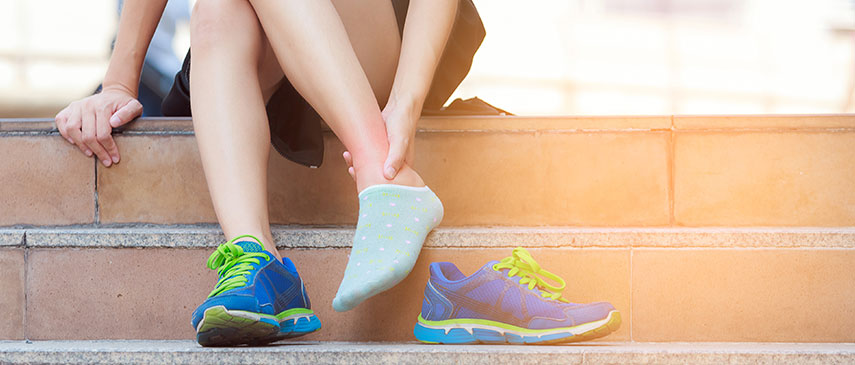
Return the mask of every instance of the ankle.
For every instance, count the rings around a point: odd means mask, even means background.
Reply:
[[[282,257],[277,248],[274,239],[270,236],[264,235],[266,236],[260,237],[263,240],[262,245],[264,249],[273,254],[278,261],[282,261]]]
[[[274,239],[272,238],[272,234],[246,233],[244,233],[257,239],[264,249],[274,255],[275,258],[280,261],[283,259],[281,255],[276,247]],[[242,236],[244,234],[232,236],[227,234],[227,241],[230,241],[236,237]],[[239,240],[245,240],[244,238]],[[245,239],[249,239],[248,237]]]
[[[400,185],[419,187],[426,186],[423,180],[417,172],[407,164],[404,164],[396,176],[392,181],[393,184]]]
[[[383,173],[383,164],[363,166],[356,169],[357,183],[357,190],[360,192],[370,186],[381,184],[388,184],[421,187],[426,185],[418,173],[408,165],[404,164],[394,179],[386,179]]]

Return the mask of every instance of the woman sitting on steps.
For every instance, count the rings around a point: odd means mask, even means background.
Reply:
[[[207,299],[193,314],[192,322],[201,345],[259,344],[313,332],[320,327],[293,262],[279,254],[270,230],[267,196],[267,170],[271,139],[279,151],[296,162],[318,166],[323,148],[319,122],[322,117],[348,150],[345,155],[357,188],[360,205],[353,249],[333,305],[336,311],[350,310],[364,300],[399,283],[412,269],[427,233],[441,222],[442,204],[411,165],[416,124],[423,107],[430,103],[442,105],[465,74],[484,33],[478,20],[473,32],[461,34],[458,60],[442,63],[453,27],[462,7],[475,11],[468,0],[357,1],[237,0],[198,0],[191,17],[191,52],[163,106],[165,115],[192,115],[196,138],[216,214],[228,243],[219,246],[206,263],[221,277]],[[107,167],[121,162],[120,152],[110,133],[140,115],[142,108],[136,98],[140,72],[146,50],[167,0],[125,0],[117,40],[101,93],[72,103],[55,117],[61,135],[88,156],[95,156]]]

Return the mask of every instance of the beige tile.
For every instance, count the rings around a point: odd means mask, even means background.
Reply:
[[[342,154],[345,149],[335,136],[330,133],[325,133],[325,155],[321,168],[313,169],[291,162],[274,151],[271,152],[268,180],[269,184],[269,207],[271,223],[283,224],[320,224],[331,225],[352,224],[356,222],[358,207],[356,187],[348,173]]]
[[[633,340],[645,342],[690,341],[733,342],[855,342],[855,287],[851,284],[855,275],[855,250],[794,249],[754,250],[635,249],[632,257],[633,277],[632,284]]]
[[[0,319],[0,340],[19,340],[25,338],[24,327],[25,287],[25,261],[23,249],[0,249]]]
[[[61,225],[90,223],[94,221],[95,202],[94,193],[94,160],[86,157],[75,147],[64,141],[58,136],[3,136],[0,140],[0,206],[0,226],[20,224],[47,225]]]
[[[216,281],[216,273],[205,268],[208,250],[159,249],[34,249],[29,252],[27,321],[29,338],[36,340],[59,339],[193,339],[195,331],[190,324],[190,315],[195,306],[202,302]],[[63,320],[61,325],[56,324],[59,317]]]
[[[217,222],[207,187],[195,139],[191,136],[125,136],[118,138],[119,147],[124,151],[122,163],[110,168],[99,167],[99,196],[101,221],[105,223],[127,222],[180,223]],[[323,167],[319,169],[310,169],[287,160],[271,149],[271,157],[269,173],[269,208],[272,224],[349,224],[354,222],[357,203],[355,186],[346,171],[341,154],[343,147],[333,136],[327,136],[327,152]]]
[[[101,221],[105,223],[125,222],[180,223],[217,222],[206,183],[195,139],[191,136],[175,136],[127,136],[118,138],[119,147],[124,151],[122,163],[110,168],[99,167],[99,196]],[[327,141],[328,149],[323,167],[319,169],[312,169],[290,162],[271,149],[271,157],[269,173],[269,208],[272,224],[347,224],[355,222],[356,202],[356,189],[346,171],[341,154],[343,147],[334,137],[328,136]]]
[[[855,114],[829,114],[825,115],[722,115],[700,116],[674,116],[674,124],[677,129],[801,129],[824,128],[855,128]]]
[[[203,268],[209,250],[158,249],[77,249],[73,250],[37,249],[30,252],[30,260],[27,320],[30,339],[193,339],[194,333],[189,323],[192,310],[202,302],[216,280],[215,272]],[[352,311],[339,313],[332,310],[331,304],[341,278],[349,250],[341,249],[321,250],[282,250],[283,255],[293,258],[306,284],[313,306],[323,324],[322,330],[305,338],[311,340],[362,341],[411,341],[413,325],[420,310],[429,261],[454,261],[468,274],[492,259],[500,259],[510,254],[508,249],[425,249],[412,274],[395,288],[365,302]],[[619,331],[603,339],[607,341],[624,341],[629,339],[629,250],[594,250],[538,249],[531,252],[545,268],[564,277],[568,281],[567,297],[578,302],[607,300],[612,302],[623,314],[624,323]],[[64,318],[64,326],[56,327],[56,317]]]
[[[677,133],[675,140],[675,217],[677,224],[690,226],[855,226],[855,132],[809,133],[782,132],[778,133]]]
[[[446,210],[444,225],[508,225],[655,226],[668,224],[667,171],[667,134],[662,132],[603,133],[457,133],[436,132],[419,134],[416,167],[427,183],[443,200]],[[127,158],[114,168],[99,168],[99,194],[102,222],[138,222],[171,223],[214,222],[215,218],[208,195],[193,138],[178,136],[134,136],[118,138]],[[268,179],[271,222],[278,224],[308,224],[343,225],[355,223],[357,204],[355,186],[347,173],[341,154],[345,147],[330,133],[325,135],[326,155],[321,169],[311,169],[295,164],[272,152]]]
[[[446,226],[477,225],[485,224],[510,225],[547,224],[543,202],[544,188],[536,183],[549,184],[544,180],[545,169],[534,166],[532,161],[542,161],[543,152],[535,133],[427,133],[419,136],[415,167],[425,181],[442,200],[445,213],[442,224]]]
[[[543,134],[539,140],[544,152],[544,161],[542,165],[535,163],[535,168],[542,166],[546,171],[544,181],[534,183],[543,187],[543,208],[548,219],[540,224],[594,226],[660,226],[669,224],[668,181],[668,133],[625,133],[621,134]]]
[[[99,213],[102,223],[142,222],[172,224],[183,223],[216,222],[216,218],[207,188],[195,140],[192,136],[173,135],[169,136],[141,136],[119,136],[116,140],[122,154],[122,162],[109,168],[98,166]]]
[[[420,136],[416,168],[443,201],[447,212],[442,224],[448,226],[471,225],[569,225],[594,226],[667,225],[669,220],[667,190],[667,135],[663,133],[428,133]]]

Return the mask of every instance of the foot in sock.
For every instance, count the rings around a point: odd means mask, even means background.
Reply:
[[[366,299],[391,288],[405,278],[413,268],[428,232],[439,224],[443,216],[443,208],[439,199],[427,186],[418,187],[385,184],[370,186],[359,193],[359,216],[352,249],[342,282],[333,302],[333,308],[340,312],[350,310]]]

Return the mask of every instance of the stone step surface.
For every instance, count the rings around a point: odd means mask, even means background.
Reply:
[[[433,230],[426,239],[424,247],[447,248],[551,247],[570,248],[598,247],[613,248],[855,248],[855,227],[768,227],[656,228],[634,227],[612,228],[548,227],[440,227]],[[0,247],[57,248],[214,248],[224,242],[222,231],[215,225],[158,226],[154,225],[121,225],[99,226],[88,225],[64,227],[0,228]],[[350,248],[354,231],[353,227],[319,226],[287,226],[275,225],[271,228],[279,249]]]
[[[446,215],[442,225],[654,227],[755,226],[855,226],[855,143],[855,115],[764,116],[537,117],[484,117],[422,118],[418,134],[415,167],[444,202]],[[124,157],[121,163],[107,169],[86,158],[58,136],[50,120],[0,120],[0,203],[0,226],[140,223],[167,224],[215,223],[215,215],[205,185],[190,119],[143,119],[132,123],[115,137]],[[354,188],[341,157],[343,146],[329,131],[325,135],[326,156],[320,169],[303,168],[271,152],[269,184],[271,222],[279,224],[354,224],[357,205]]]
[[[473,272],[489,261],[509,256],[513,247],[526,246],[543,267],[563,277],[568,283],[565,295],[575,302],[610,301],[622,312],[622,328],[600,341],[689,342],[855,342],[855,246],[855,229],[833,228],[624,228],[500,227],[439,228],[431,234],[412,273],[401,284],[346,313],[335,313],[330,306],[348,258],[350,228],[277,226],[275,230],[281,253],[295,260],[324,328],[306,339],[322,341],[411,341],[414,322],[419,313],[429,262],[452,261],[465,273]],[[0,230],[0,319],[0,339],[192,339],[195,335],[189,323],[190,312],[203,300],[216,281],[216,273],[203,266],[213,247],[222,242],[221,233],[211,226],[159,227],[126,227],[46,227]],[[56,318],[62,318],[63,326],[57,326]]]
[[[293,364],[485,364],[524,363],[547,364],[737,364],[845,364],[855,362],[855,344],[823,344],[702,343],[682,344],[633,343],[599,343],[595,345],[519,346],[497,345],[430,345],[410,343],[292,342],[263,347],[203,348],[191,341],[161,341],[37,341],[33,342],[13,341],[0,341],[0,363],[20,364],[41,363],[85,364],[92,363],[115,364],[122,363],[146,364],[157,363],[190,364],[207,363],[230,364],[270,363]]]

